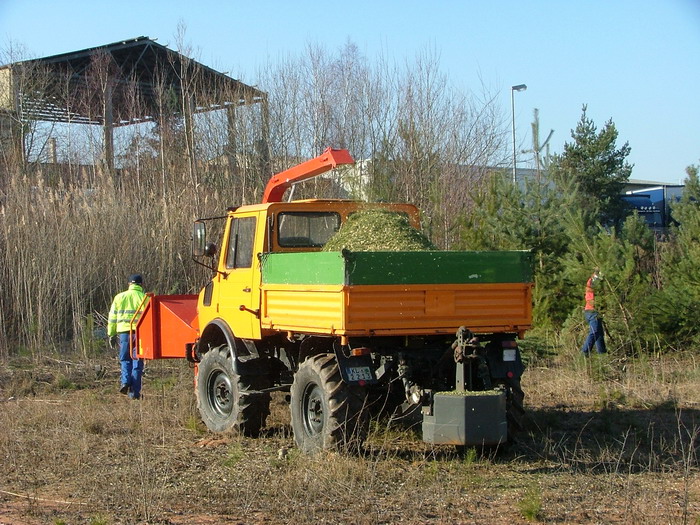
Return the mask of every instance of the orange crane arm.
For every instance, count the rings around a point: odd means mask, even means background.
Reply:
[[[354,161],[348,150],[327,148],[320,156],[295,166],[273,176],[269,181],[266,187],[262,201],[263,204],[273,202],[280,202],[286,190],[295,183],[309,179],[326,172],[334,168],[338,165],[353,164]]]

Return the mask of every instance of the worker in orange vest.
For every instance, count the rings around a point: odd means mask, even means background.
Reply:
[[[593,273],[587,281],[585,291],[585,299],[584,316],[589,326],[589,333],[581,349],[584,356],[588,356],[594,345],[595,345],[598,354],[606,353],[606,349],[604,335],[603,321],[595,307],[595,293],[602,282],[602,276],[598,268],[595,268]]]

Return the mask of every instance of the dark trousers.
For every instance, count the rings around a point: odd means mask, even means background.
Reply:
[[[585,319],[589,325],[589,333],[580,351],[587,356],[595,345],[598,354],[606,353],[606,348],[605,344],[603,322],[596,311],[586,310],[584,314]]]

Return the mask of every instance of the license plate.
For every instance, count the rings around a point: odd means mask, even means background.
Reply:
[[[516,361],[516,350],[514,349],[503,349],[503,361],[506,362],[511,362]]]
[[[368,381],[373,380],[372,375],[370,367],[348,367],[347,372],[349,381],[362,381],[360,380]]]

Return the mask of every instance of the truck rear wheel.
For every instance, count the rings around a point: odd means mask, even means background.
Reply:
[[[248,436],[257,436],[264,425],[269,412],[270,397],[269,393],[247,395],[247,391],[263,388],[260,376],[241,376],[234,371],[233,359],[226,344],[206,352],[198,366],[197,385],[196,392],[197,404],[200,415],[207,428],[215,432],[222,432],[237,430]]]
[[[322,354],[310,357],[303,362],[295,375],[291,390],[291,421],[296,444],[304,453],[313,453],[327,449],[334,449],[343,451],[358,449],[366,437],[368,426],[367,412],[365,408],[366,392],[362,387],[348,385],[342,381],[338,364],[334,355]]]

